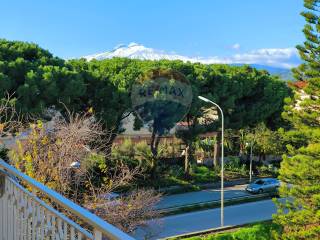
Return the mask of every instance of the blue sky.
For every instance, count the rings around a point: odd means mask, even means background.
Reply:
[[[303,8],[303,0],[162,0],[116,0],[112,1],[100,0],[81,1],[69,0],[40,0],[29,1],[1,0],[0,31],[0,38],[5,38],[11,40],[20,40],[34,42],[49,50],[55,55],[65,58],[77,57],[95,53],[107,51],[122,43],[137,42],[145,46],[189,56],[200,56],[205,57],[214,56],[225,57],[237,54],[244,54],[258,49],[281,48],[293,48],[304,40],[301,30],[304,24],[303,18],[299,14]]]

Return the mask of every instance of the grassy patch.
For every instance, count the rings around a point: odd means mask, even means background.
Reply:
[[[263,222],[261,223],[255,224],[250,226],[241,228],[234,231],[227,232],[223,233],[218,233],[208,234],[203,236],[199,236],[188,238],[183,238],[186,240],[270,240],[274,239],[275,234],[280,232],[281,231],[281,227],[271,222]]]

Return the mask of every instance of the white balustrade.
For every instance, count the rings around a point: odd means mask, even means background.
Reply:
[[[98,240],[107,239],[114,240],[118,239],[129,240],[133,240],[133,238],[85,209],[65,198],[56,192],[22,173],[7,163],[0,159],[0,240],[41,240],[45,239],[52,240],[76,240],[89,239]],[[49,205],[18,183],[22,181],[32,189],[39,192],[61,207],[72,214],[73,218],[79,219],[86,224],[90,229],[85,229]]]

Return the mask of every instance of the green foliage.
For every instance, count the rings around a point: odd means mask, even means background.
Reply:
[[[196,183],[206,183],[214,181],[218,179],[219,178],[218,173],[218,172],[208,168],[209,167],[203,166],[193,166],[192,169],[191,178],[192,176],[192,181]]]
[[[276,167],[272,165],[267,166],[263,165],[262,166],[258,166],[257,168],[260,176],[268,176],[272,175],[274,177],[278,177],[279,173],[279,169]]]
[[[121,121],[131,109],[130,89],[135,79],[138,77],[142,70],[140,65],[140,61],[125,59],[115,58],[108,60],[87,62],[83,59],[77,60],[72,60],[69,62],[77,72],[81,75],[85,85],[86,85],[86,90],[78,100],[77,107],[83,111],[92,108],[96,117],[101,120],[107,129],[111,130],[116,134],[122,131],[121,126]]]
[[[76,104],[77,98],[84,94],[85,86],[79,73],[74,71],[72,67],[64,62],[64,60],[54,57],[47,51],[42,49],[36,44],[14,41],[0,40],[0,99],[4,97],[6,92],[16,100],[16,106],[19,112],[26,113],[42,113],[46,108],[54,106],[63,108],[60,102],[71,108]]]
[[[172,165],[174,166],[170,166],[170,168],[168,170],[168,175],[171,176],[176,176],[174,177],[178,178],[182,179],[184,176],[184,171],[182,167],[177,165]]]
[[[117,145],[115,145],[112,149],[112,158],[113,160],[122,162],[126,165],[132,168],[136,167],[140,167],[141,170],[145,173],[150,173],[153,169],[155,166],[155,159],[154,159],[149,146],[145,141],[142,141],[137,143],[133,143],[131,139],[125,139],[121,144]],[[162,151],[161,150],[160,153],[160,157],[162,153]]]
[[[248,134],[248,140],[249,142],[253,141],[255,145],[255,149],[258,154],[267,155],[272,154],[270,155],[274,155],[281,154],[283,151],[280,140],[280,138],[279,134],[275,131],[270,130],[264,123],[260,123],[254,128],[252,132]]]
[[[246,168],[244,164],[241,164],[240,158],[238,157],[230,156],[229,155],[228,160],[225,164],[225,169],[230,171],[237,172],[243,175],[245,175],[247,171],[246,172]]]
[[[241,167],[241,165],[240,158],[238,157],[230,156],[228,160],[225,165],[226,168],[231,169],[236,169],[240,167]]]
[[[136,158],[144,172],[150,172],[155,166],[154,160],[155,162],[155,160],[152,153],[150,148],[146,142],[144,141],[142,142],[140,142],[135,145]]]
[[[239,130],[236,135],[238,136],[239,151],[240,155],[245,155],[243,154],[249,155],[252,147],[253,155],[263,156],[264,157],[267,155],[281,155],[284,150],[282,143],[282,137],[279,131],[273,131],[267,127],[265,123],[262,122],[253,127],[249,127]]]
[[[126,163],[128,165],[132,167],[136,166],[140,163],[135,159],[136,153],[135,145],[133,143],[130,139],[125,139],[121,144],[113,146],[112,151],[112,158]]]
[[[195,237],[185,239],[187,240],[270,240],[275,239],[273,235],[277,232],[281,232],[281,227],[275,224],[269,223],[259,223],[261,224],[256,224],[250,227],[245,227],[240,229],[233,232],[223,233],[219,234],[219,233],[206,236],[202,237]]]
[[[102,184],[107,181],[107,174],[111,172],[109,172],[110,165],[109,167],[106,163],[106,156],[102,154],[96,153],[90,153],[86,158],[82,160],[82,164],[84,169],[91,175],[90,180],[93,185],[98,187]]]
[[[210,137],[208,137],[204,139],[198,141],[199,147],[204,151],[208,151],[206,152],[212,151],[213,147],[217,142],[217,137],[215,136],[213,137],[208,138]]]
[[[320,203],[320,143],[314,143],[294,151],[293,157],[284,156],[280,171],[280,179],[285,182],[293,185],[289,187],[285,185],[280,188],[280,194],[284,197],[290,197],[291,201],[287,200],[285,204],[278,202],[279,209],[278,214],[275,218],[276,222],[284,226],[286,234],[282,238],[289,239],[316,239],[319,237],[320,223],[319,225]],[[286,210],[290,210],[287,214]]]
[[[170,69],[183,73],[191,83],[194,96],[201,95],[208,97],[221,105],[225,112],[226,122],[227,127],[234,128],[239,128],[246,125],[250,125],[267,119],[269,123],[282,108],[283,100],[288,94],[288,90],[285,84],[264,71],[259,71],[248,66],[239,67],[224,65],[210,65],[186,63],[179,61],[162,60],[158,61],[145,61],[130,59],[116,58],[99,61],[94,60],[89,62],[83,59],[66,61],[53,56],[47,51],[42,49],[36,44],[12,41],[0,40],[0,96],[7,92],[13,95],[17,102],[16,107],[24,113],[41,113],[47,108],[53,106],[58,109],[64,109],[63,102],[70,110],[81,111],[93,109],[95,115],[102,120],[106,128],[111,129],[116,133],[121,132],[121,121],[132,109],[130,94],[132,86],[142,73],[152,68]],[[201,116],[201,108],[205,104],[194,97],[191,108],[186,118],[195,119]],[[188,138],[199,133],[199,129],[193,129]],[[216,129],[216,125],[212,124],[211,129]],[[200,131],[210,131],[209,127]]]
[[[182,72],[191,83],[194,96],[203,95],[208,97],[221,105],[225,112],[226,123],[227,127],[236,128],[257,123],[267,119],[270,123],[277,113],[282,110],[283,100],[288,94],[288,89],[285,83],[270,75],[264,71],[259,71],[253,68],[246,66],[240,67],[224,65],[211,65],[184,63],[181,61],[171,61],[165,60],[155,61],[114,58],[100,61],[73,60],[69,62],[81,75],[86,87],[86,93],[82,96],[78,105],[85,109],[92,107],[97,115],[107,124],[109,129],[121,130],[120,122],[127,112],[131,111],[131,104],[130,91],[137,78],[146,70],[154,68],[170,69]],[[203,113],[199,110],[206,105],[195,97],[193,97],[192,105],[186,118],[196,119]],[[202,131],[208,131],[217,128],[216,124],[213,124],[202,129],[193,129],[193,134],[189,134],[186,138],[196,135]]]
[[[183,74],[175,70],[164,68],[154,68],[140,76],[137,80],[132,89],[132,99],[134,110],[155,135],[161,136],[169,132],[175,125],[179,121],[180,121],[189,110],[189,105],[192,100],[192,90],[190,84]],[[172,101],[173,97],[176,101]]]
[[[262,71],[258,71],[248,66],[244,66],[239,68],[222,65],[209,65],[203,68],[201,75],[196,77],[199,83],[200,94],[205,96],[217,103],[221,106],[225,113],[226,128],[233,128],[238,129],[244,126],[253,125],[264,120],[272,118],[275,113],[280,109],[282,109],[283,102],[283,98],[288,95],[288,90],[284,83]],[[203,107],[203,102],[201,104]]]
[[[320,74],[319,70],[320,64],[319,57],[320,37],[319,8],[320,4],[320,0],[305,0],[304,4],[307,9],[301,15],[305,17],[306,24],[303,31],[305,35],[306,39],[303,45],[296,46],[304,63],[294,70],[296,80],[303,80],[307,82],[307,86],[302,90],[297,90],[295,96],[286,100],[285,111],[282,116],[290,123],[291,130],[286,131],[282,129],[280,131],[287,146],[288,154],[284,156],[280,171],[280,178],[283,182],[291,184],[289,186],[285,185],[280,188],[280,195],[289,199],[284,203],[278,202],[279,209],[278,213],[275,217],[275,221],[284,227],[284,232],[281,236],[282,239],[320,239],[320,134],[320,112],[319,108],[320,104]],[[301,95],[305,95],[303,99]]]

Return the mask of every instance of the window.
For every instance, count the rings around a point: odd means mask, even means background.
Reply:
[[[258,180],[254,183],[257,184],[261,185],[264,184],[264,181],[260,180]]]

